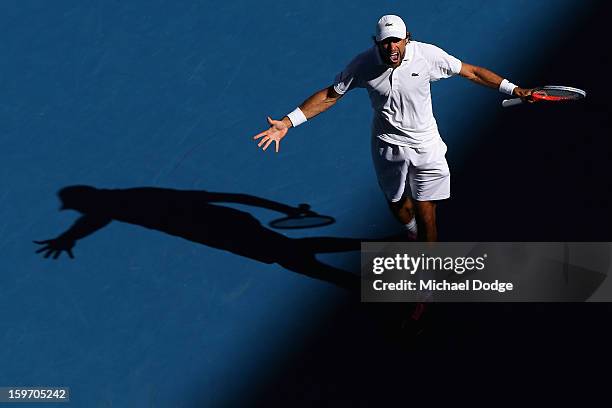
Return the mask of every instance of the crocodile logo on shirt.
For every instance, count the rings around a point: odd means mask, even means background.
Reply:
[[[385,27],[392,26],[394,25],[391,23],[387,23],[386,22]]]
[[[410,75],[414,77],[415,76],[419,76],[419,73],[413,73]]]

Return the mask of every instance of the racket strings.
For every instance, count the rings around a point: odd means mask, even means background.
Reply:
[[[583,98],[585,95],[584,91],[580,91],[576,89],[565,89],[561,87],[549,87],[537,90],[533,92],[532,97],[536,99],[546,100],[551,101],[556,101],[575,100]]]
[[[581,95],[579,94],[574,92],[557,90],[546,90],[537,92],[535,93],[545,96],[563,97],[566,98],[577,98]]]

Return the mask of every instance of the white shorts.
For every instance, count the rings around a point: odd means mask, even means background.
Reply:
[[[418,148],[414,148],[387,143],[377,137],[372,137],[372,153],[374,165],[380,187],[389,201],[397,202],[407,195],[418,201],[430,201],[446,199],[450,197],[450,172],[445,156],[448,147],[440,138],[431,144]]]

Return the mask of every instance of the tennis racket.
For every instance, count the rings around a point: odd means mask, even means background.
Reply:
[[[586,97],[586,91],[577,88],[562,86],[545,86],[543,87],[535,88],[530,97],[535,101],[562,102],[579,100]],[[526,102],[521,98],[516,98],[512,99],[507,99],[502,102],[502,106],[504,108],[521,104]]]
[[[326,226],[335,222],[334,218],[330,216],[321,215],[311,210],[309,204],[300,204],[298,207],[299,213],[278,219],[274,220],[269,223],[270,227],[278,229],[300,229]]]

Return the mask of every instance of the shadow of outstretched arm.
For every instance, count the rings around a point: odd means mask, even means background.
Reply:
[[[299,214],[302,210],[298,207],[294,207],[270,200],[246,194],[234,193],[228,193],[206,192],[208,202],[215,202],[238,203],[271,210],[290,215]]]
[[[72,250],[74,248],[76,241],[92,234],[110,223],[111,219],[107,217],[89,214],[85,214],[78,219],[70,228],[55,238],[38,241],[32,241],[36,244],[43,246],[36,251],[36,253],[44,253],[44,258],[49,258],[58,259],[62,252],[66,252],[69,257],[73,259],[74,257]]]

